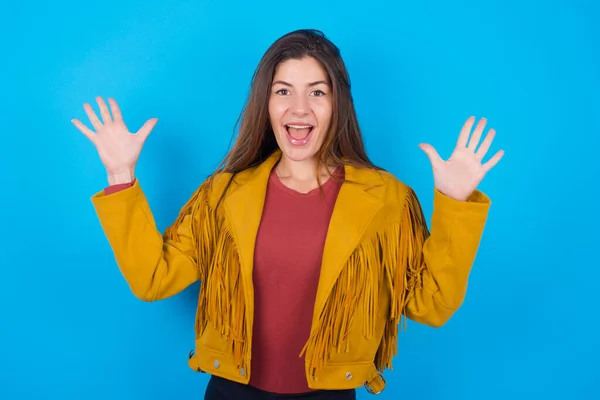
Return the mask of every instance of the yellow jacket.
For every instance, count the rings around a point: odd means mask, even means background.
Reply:
[[[475,191],[467,201],[456,201],[434,190],[434,206],[430,234],[418,200],[412,189],[388,173],[345,166],[346,176],[335,205],[326,240],[310,335],[303,351],[307,384],[314,389],[336,389],[357,388],[365,383],[369,391],[381,391],[385,385],[381,372],[390,367],[396,351],[398,329],[403,317],[434,327],[442,326],[461,305],[465,297],[468,278],[486,221],[490,200],[481,192]],[[276,152],[263,163],[237,175],[220,203],[220,197],[231,175],[223,173],[203,183],[183,208],[177,220],[162,234],[157,230],[151,210],[138,181],[132,187],[110,195],[94,194],[92,201],[121,271],[135,296],[145,301],[159,300],[175,295],[198,280],[202,281],[195,323],[196,343],[188,364],[192,368],[242,383],[250,382],[254,300],[252,276],[254,244],[261,217],[269,173],[280,157],[280,152]]]

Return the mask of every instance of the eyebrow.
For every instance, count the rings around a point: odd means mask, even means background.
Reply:
[[[312,87],[317,85],[322,84],[329,86],[328,82],[321,80],[317,81],[311,82],[307,84],[307,87]],[[293,86],[289,83],[281,80],[277,80],[272,83],[272,86],[279,84],[286,86],[291,87]]]

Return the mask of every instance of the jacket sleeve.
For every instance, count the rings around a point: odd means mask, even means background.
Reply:
[[[92,202],[121,272],[135,296],[145,301],[155,301],[175,295],[199,279],[199,274],[190,215],[181,215],[176,226],[170,228],[176,230],[176,234],[169,238],[158,231],[148,202],[137,179],[132,186],[110,194],[101,191],[92,196]]]
[[[413,254],[409,255],[410,259],[407,295],[405,305],[405,316],[412,320],[431,326],[439,327],[445,324],[462,304],[466,295],[468,280],[478,249],[491,203],[489,197],[477,190],[465,201],[458,201],[444,195],[438,191],[434,190],[434,208],[431,220],[431,232],[429,231],[421,208],[414,192],[410,189],[406,205],[412,226],[410,238],[413,245],[408,247]]]

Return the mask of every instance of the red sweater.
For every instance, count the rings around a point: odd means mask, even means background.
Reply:
[[[314,303],[319,279],[323,250],[330,219],[341,183],[331,178],[322,187],[304,195],[283,185],[273,170],[269,180],[261,222],[256,239],[253,275],[255,310],[252,352],[250,385],[266,391],[283,394],[311,392],[306,382],[303,359],[299,355],[310,334]],[[109,194],[130,186],[131,183],[107,187],[104,193]]]

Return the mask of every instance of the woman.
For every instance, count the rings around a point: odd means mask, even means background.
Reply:
[[[197,280],[202,281],[195,324],[196,342],[189,359],[190,368],[212,374],[205,399],[265,399],[276,398],[355,399],[355,388],[364,385],[371,392],[380,392],[385,385],[382,373],[395,357],[398,327],[403,316],[430,326],[442,326],[463,303],[469,274],[480,240],[491,201],[475,187],[503,155],[500,151],[482,165],[495,133],[492,129],[478,147],[486,122],[481,119],[470,136],[475,119],[469,118],[460,133],[455,151],[445,162],[430,145],[420,145],[432,162],[435,186],[431,236],[414,190],[373,164],[366,155],[352,99],[349,78],[337,47],[316,30],[299,30],[283,36],[267,50],[256,70],[235,145],[220,166],[197,190],[165,233],[158,232],[149,206],[134,171],[143,144],[158,120],[152,118],[135,135],[128,132],[116,101],[109,99],[112,114],[102,99],[97,98],[102,122],[89,104],[83,105],[96,132],[75,119],[72,123],[94,143],[108,174],[109,187],[91,198],[119,266],[133,293],[142,300],[153,301],[173,296]]]

